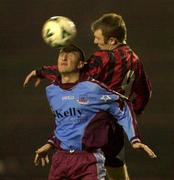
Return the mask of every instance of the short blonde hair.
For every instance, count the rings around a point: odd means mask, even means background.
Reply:
[[[125,23],[121,15],[119,15],[115,13],[106,13],[108,14],[103,14],[101,17],[94,21],[91,25],[91,29],[93,32],[99,29],[101,29],[102,33],[104,37],[104,40],[107,41],[110,37],[114,37],[115,38],[120,42],[122,43],[122,42],[126,41],[127,35],[127,31]]]

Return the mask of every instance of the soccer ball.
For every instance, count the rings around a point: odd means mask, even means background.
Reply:
[[[76,35],[76,31],[77,33],[76,27],[73,21],[66,17],[62,16],[56,16],[49,18],[44,24],[42,30],[42,35],[43,39],[46,43],[47,44],[52,47],[61,47],[66,46],[72,42]]]

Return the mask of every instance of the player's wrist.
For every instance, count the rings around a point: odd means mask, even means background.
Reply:
[[[132,145],[136,143],[141,143],[141,140],[138,138],[133,138],[133,140],[132,138],[130,142]]]
[[[48,146],[50,146],[50,148],[54,148],[55,146],[53,141],[52,140],[48,140],[47,143]]]

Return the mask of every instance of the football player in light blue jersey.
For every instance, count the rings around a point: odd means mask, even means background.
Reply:
[[[49,163],[47,152],[55,147],[56,151],[52,159],[52,163],[49,175],[49,180],[69,179],[73,180],[77,179],[90,180],[104,180],[106,176],[106,171],[104,166],[105,162],[105,156],[103,151],[107,145],[109,128],[112,120],[121,126],[124,130],[131,144],[134,149],[142,149],[152,158],[156,158],[155,153],[146,145],[141,142],[139,135],[136,121],[131,104],[128,100],[121,95],[115,92],[110,90],[104,85],[99,82],[94,80],[80,72],[84,64],[84,58],[83,53],[77,46],[71,45],[61,49],[58,58],[58,70],[60,74],[60,82],[55,82],[46,88],[46,95],[51,109],[55,116],[55,122],[56,126],[54,130],[53,136],[49,139],[47,143],[37,150],[34,161],[35,165],[39,165],[40,162],[43,167],[47,163]]]
[[[94,78],[106,84],[108,87],[125,95],[132,101],[133,105],[134,111],[137,115],[142,113],[145,107],[149,101],[152,93],[151,83],[144,70],[142,62],[137,55],[129,46],[126,42],[127,36],[127,30],[126,25],[123,18],[119,14],[113,13],[104,14],[93,22],[92,21],[91,27],[94,37],[94,43],[98,46],[99,50],[92,54],[83,70],[84,71]],[[124,146],[121,152],[115,158],[115,153],[113,153],[113,157],[106,157],[106,164],[107,172],[111,179],[124,180],[129,180],[129,177],[125,160],[124,153]],[[48,80],[57,80],[57,65],[53,65],[49,66],[44,66],[41,68],[32,71],[26,78],[23,85],[26,86],[33,77],[36,79],[35,86],[38,86],[41,79],[44,78]],[[124,133],[120,131],[120,135]],[[110,139],[113,137],[111,135]],[[119,137],[120,141],[122,139]]]

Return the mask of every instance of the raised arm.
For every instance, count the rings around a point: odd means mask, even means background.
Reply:
[[[58,74],[57,67],[56,65],[51,65],[53,66],[44,66],[41,68],[36,70],[32,70],[26,77],[23,84],[23,87],[26,87],[31,80],[34,79],[36,80],[34,84],[35,88],[36,87],[40,84],[41,80],[42,79],[46,79],[50,81],[55,81],[57,78]]]
[[[23,84],[23,87],[26,87],[29,82],[33,79],[35,79],[36,80],[34,84],[35,88],[36,87],[40,84],[40,78],[37,77],[36,70],[32,70],[26,77]]]

